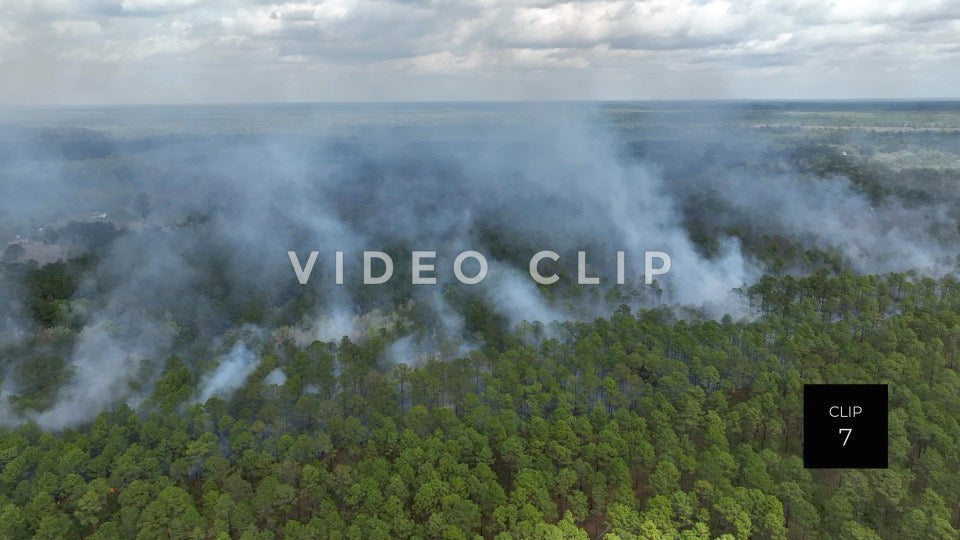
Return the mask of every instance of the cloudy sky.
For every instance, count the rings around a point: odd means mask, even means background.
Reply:
[[[0,0],[0,103],[21,104],[421,100],[552,99],[960,97],[960,0],[671,0],[554,2],[547,0],[331,0],[275,3],[260,0]]]

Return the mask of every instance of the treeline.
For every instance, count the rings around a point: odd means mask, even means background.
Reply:
[[[592,323],[524,324],[508,332],[485,328],[484,343],[456,360],[390,364],[383,355],[394,336],[385,330],[360,340],[298,346],[287,332],[276,331],[256,371],[229,401],[190,402],[200,376],[187,362],[171,357],[149,399],[135,410],[122,404],[81,429],[49,434],[28,423],[0,433],[0,538],[478,538],[850,538],[957,538],[960,533],[960,285],[952,278],[937,280],[902,274],[867,276],[822,271],[805,278],[767,276],[746,293],[763,315],[754,322],[678,319],[669,309],[621,310]],[[807,470],[802,467],[802,384],[823,382],[890,384],[890,468],[883,470]],[[281,386],[264,381],[278,367],[287,377]]]

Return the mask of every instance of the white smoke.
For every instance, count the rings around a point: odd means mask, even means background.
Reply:
[[[220,312],[225,288],[241,298],[261,293],[268,299],[317,294],[305,321],[292,321],[295,342],[358,340],[403,321],[395,302],[430,311],[432,328],[396,340],[385,355],[390,362],[461,353],[471,347],[462,318],[442,294],[452,281],[451,258],[464,249],[478,249],[489,257],[488,279],[474,288],[510,322],[568,320],[610,314],[602,295],[613,282],[612,266],[600,272],[601,285],[570,302],[537,288],[523,262],[511,259],[510,250],[526,257],[546,248],[565,255],[586,248],[592,260],[611,262],[616,249],[627,252],[627,282],[640,282],[643,250],[662,250],[672,256],[672,271],[658,279],[662,299],[649,292],[630,301],[704,306],[711,315],[747,314],[734,289],[757,279],[762,268],[722,226],[749,223],[762,230],[804,239],[819,247],[840,247],[860,271],[936,267],[959,243],[932,241],[928,227],[951,221],[943,206],[905,207],[893,201],[875,207],[844,178],[824,180],[787,173],[755,176],[718,167],[723,174],[683,182],[667,176],[656,159],[637,159],[623,152],[624,141],[601,125],[600,114],[546,114],[508,123],[451,114],[452,122],[422,129],[415,116],[408,125],[389,129],[369,123],[334,126],[319,114],[295,119],[301,130],[260,125],[261,114],[242,110],[215,130],[229,136],[198,135],[190,125],[177,125],[178,137],[137,140],[139,153],[123,150],[142,119],[118,118],[123,130],[76,134],[77,141],[94,140],[121,148],[108,156],[124,175],[125,186],[151,194],[156,227],[139,224],[114,244],[78,297],[92,300],[91,314],[68,359],[74,378],[61,389],[54,407],[35,416],[43,427],[56,428],[79,424],[116,402],[137,403],[150,389],[130,389],[144,358],[157,363],[170,354],[179,323],[197,330],[185,363],[194,368],[201,351],[224,337],[234,325]],[[92,181],[102,181],[100,163],[71,160],[39,144],[17,147],[15,174],[0,170],[4,191],[0,211],[37,213],[36,190],[54,193],[43,205],[65,209],[92,203],[86,190]],[[358,275],[358,252],[387,246],[437,250],[437,286],[413,288],[409,298],[383,300],[374,294],[360,295],[348,283]],[[240,342],[204,380],[198,398],[232,394],[256,368],[257,358]],[[721,216],[699,215],[717,237],[717,249],[707,258],[695,245],[684,221],[684,205],[704,190],[714,194]],[[310,288],[298,288],[285,252],[321,252]],[[333,284],[333,253],[347,252],[347,285]],[[0,336],[24,337],[24,325],[0,314]],[[480,233],[494,227],[505,238],[499,259]],[[201,225],[183,225],[194,214],[205,216]],[[395,282],[408,261],[396,260]],[[767,157],[759,153],[743,157],[752,164]],[[669,159],[695,159],[681,152]],[[19,177],[30,178],[29,191]]]
[[[264,385],[272,385],[281,386],[286,383],[287,377],[283,370],[280,368],[274,368],[264,379]]]
[[[502,310],[511,325],[515,325],[522,321],[564,321],[572,319],[573,315],[550,306],[538,291],[534,282],[530,275],[519,270],[500,264],[494,264],[487,279],[484,283],[494,304]]]
[[[765,231],[803,240],[808,239],[815,247],[839,247],[858,271],[873,273],[913,269],[936,273],[956,251],[956,237],[947,245],[935,240],[929,229],[932,225],[952,223],[945,206],[930,206],[914,209],[907,208],[895,200],[888,200],[878,205],[870,202],[865,195],[856,191],[848,179],[841,177],[818,179],[790,176],[777,176],[761,180],[731,176],[717,181],[715,188],[718,195],[734,209],[744,214],[750,222],[761,223]]]
[[[101,320],[84,328],[78,338],[71,358],[72,378],[59,390],[56,402],[53,407],[33,416],[33,420],[40,426],[47,429],[60,429],[73,426],[86,420],[115,403],[126,401],[134,406],[142,400],[143,394],[136,390],[138,383],[135,378],[141,365],[153,353],[169,344],[172,334],[169,327],[139,320],[121,319],[117,321]]]
[[[243,386],[247,378],[255,371],[260,359],[242,342],[237,342],[229,354],[221,358],[216,369],[203,380],[198,402],[206,402],[211,396],[217,396],[223,398],[228,398],[237,390]]]

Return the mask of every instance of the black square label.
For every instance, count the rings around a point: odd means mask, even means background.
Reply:
[[[888,468],[888,385],[874,384],[855,385],[849,384],[806,384],[804,388],[803,408],[804,412],[804,435],[803,448],[805,468]]]

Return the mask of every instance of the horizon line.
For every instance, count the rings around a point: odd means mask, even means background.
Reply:
[[[693,103],[716,104],[755,103],[886,103],[905,102],[909,103],[928,102],[960,102],[960,97],[886,97],[842,98],[745,98],[633,98],[611,99],[505,99],[397,100],[317,100],[295,101],[208,101],[104,103],[95,102],[85,103],[0,103],[0,109],[37,109],[167,107],[226,106],[304,105],[458,105],[496,104],[537,105],[588,104],[644,103]]]

